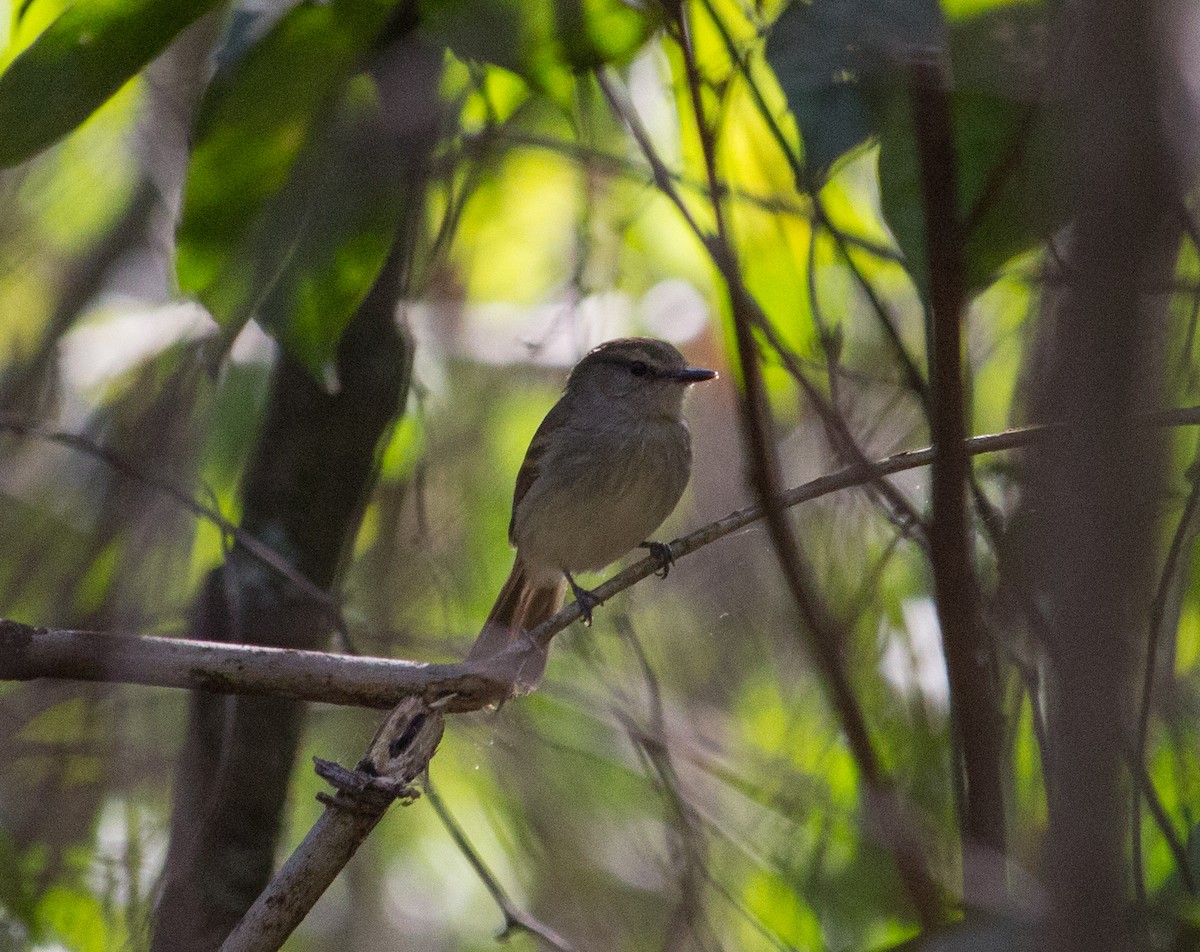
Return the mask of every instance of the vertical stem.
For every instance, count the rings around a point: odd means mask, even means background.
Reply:
[[[1195,522],[1200,506],[1200,480],[1195,480],[1172,539],[1159,579],[1151,611],[1147,637],[1145,663],[1133,754],[1136,770],[1144,770],[1147,750],[1159,645],[1167,614],[1167,603],[1178,584],[1179,566],[1195,535]],[[1131,842],[1134,884],[1137,897],[1141,902],[1146,899],[1144,874],[1141,812],[1142,786],[1136,786],[1131,802]],[[1175,625],[1178,621],[1177,614],[1172,621]],[[1200,465],[1200,457],[1192,465]]]
[[[948,675],[955,740],[961,755],[964,794],[962,844],[964,898],[971,904],[998,900],[1004,892],[1005,815],[1000,767],[1002,734],[999,704],[991,673],[991,647],[982,631],[966,492],[971,468],[965,445],[967,433],[962,358],[962,322],[965,299],[962,225],[957,204],[957,161],[949,99],[940,68],[934,64],[920,61],[911,67],[910,89],[926,218],[928,292],[931,314],[931,429],[935,455],[932,467],[932,517],[929,534],[938,615]]]
[[[1162,325],[1150,305],[1147,291],[1172,275],[1182,232],[1172,194],[1175,179],[1162,129],[1154,4],[1138,0],[1089,0],[1064,10],[1058,49],[1064,52],[1068,150],[1061,165],[1072,178],[1075,213],[1066,254],[1066,281],[1060,301],[1040,316],[1048,359],[1038,377],[1032,408],[1041,419],[1087,423],[1040,447],[1030,461],[1027,507],[1034,526],[1033,574],[1047,623],[1045,636],[1050,671],[1047,727],[1053,764],[1046,878],[1053,906],[1048,945],[1057,952],[1109,952],[1144,947],[1127,912],[1127,779],[1123,770],[1132,715],[1133,666],[1131,622],[1149,604],[1156,512],[1163,471],[1161,448],[1153,435],[1130,429],[1127,417],[1158,402],[1163,378]]]

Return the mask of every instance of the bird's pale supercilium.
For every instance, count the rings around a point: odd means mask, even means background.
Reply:
[[[676,347],[651,338],[627,338],[604,343],[587,354],[572,370],[561,398],[546,416],[532,440],[516,482],[508,539],[517,551],[514,565],[467,660],[488,663],[496,675],[509,676],[523,689],[540,681],[546,654],[522,637],[561,608],[568,583],[588,619],[595,600],[574,582],[573,572],[601,569],[649,539],[676,506],[691,476],[691,440],[682,412],[685,393],[692,384],[717,377],[715,371],[689,367]]]

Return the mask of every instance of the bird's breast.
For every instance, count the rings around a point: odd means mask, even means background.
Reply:
[[[598,431],[561,433],[554,448],[542,462],[538,478],[525,495],[514,514],[513,539],[526,564],[547,574],[603,568],[652,536],[676,505],[689,479],[691,459],[690,441],[686,425],[679,420],[660,419],[632,426],[611,426]]]

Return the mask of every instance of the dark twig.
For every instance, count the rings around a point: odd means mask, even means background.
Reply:
[[[1200,452],[1192,465],[1192,487],[1172,538],[1159,579],[1151,609],[1137,725],[1132,756],[1135,762],[1135,769],[1144,770],[1148,740],[1158,653],[1170,596],[1180,581],[1179,575],[1185,551],[1195,534],[1197,516],[1200,510],[1200,456]],[[1136,894],[1142,901],[1145,897],[1145,888],[1142,849],[1142,830],[1139,792],[1145,785],[1140,785],[1135,793],[1130,816],[1134,881]]]
[[[497,878],[487,866],[437,792],[426,774],[422,786],[426,797],[459,850],[467,860],[498,906],[504,918],[504,926],[497,938],[501,940],[508,939],[515,931],[523,931],[539,939],[549,947],[560,952],[574,952],[574,947],[551,928],[517,907]]]
[[[1194,898],[1197,894],[1197,886],[1185,843],[1175,829],[1142,759],[1138,757],[1136,750],[1129,750],[1130,767],[1139,793],[1143,797],[1172,854],[1181,881],[1188,892]],[[1135,803],[1135,813],[1139,807]],[[1140,898],[1144,901],[1144,894]]]
[[[758,492],[777,557],[802,618],[817,649],[820,667],[829,687],[850,746],[868,784],[879,787],[883,774],[863,717],[845,675],[831,619],[826,617],[824,607],[814,598],[805,565],[779,502],[780,491],[777,462],[768,439],[771,423],[753,330],[755,310],[750,307],[732,244],[725,225],[713,143],[703,107],[693,51],[685,35],[679,39],[691,94],[691,103],[699,133],[709,179],[709,198],[717,223],[717,235],[705,242],[727,286],[733,317],[739,363],[744,383],[743,424],[750,459],[751,481]],[[634,134],[648,159],[654,152],[647,139]],[[614,105],[628,122],[633,110],[621,111],[614,100]]]
[[[709,184],[709,198],[717,224],[717,235],[705,243],[727,286],[734,327],[738,362],[744,384],[741,408],[751,481],[763,505],[768,532],[780,566],[855,761],[869,790],[867,798],[891,801],[891,785],[874,748],[865,719],[842,662],[841,646],[850,641],[815,592],[812,574],[792,532],[781,503],[778,464],[770,439],[771,418],[753,333],[756,315],[761,313],[743,284],[734,246],[722,212],[723,197],[716,166],[714,146],[696,79],[689,79],[692,106],[705,153]],[[896,852],[897,862],[919,918],[928,927],[941,919],[940,900],[918,851],[900,847]],[[686,29],[680,31],[681,49],[689,76],[696,74],[694,55]],[[686,24],[686,7],[680,7],[680,22]],[[881,814],[889,811],[880,803],[873,804]],[[644,150],[649,145],[639,140]]]
[[[693,233],[703,242],[707,243],[707,233],[698,223],[675,187],[670,173],[659,157],[634,109],[618,93],[607,71],[602,69],[596,71],[595,76],[599,87],[616,115],[625,122],[651,168],[654,184],[675,206]]]
[[[932,467],[930,546],[937,610],[950,689],[951,711],[961,753],[965,796],[962,837],[964,896],[969,904],[992,904],[1006,892],[1003,862],[968,862],[981,845],[1000,859],[1005,853],[1006,832],[1000,763],[1001,717],[991,673],[991,648],[982,630],[966,491],[971,464],[965,451],[966,411],[962,359],[962,316],[965,303],[963,229],[957,206],[957,159],[948,91],[939,66],[919,61],[911,67],[910,96],[914,117],[924,209],[931,320],[931,427],[936,454]]]
[[[1189,383],[1194,379],[1195,373],[1191,365],[1197,326],[1200,321],[1200,285],[1192,293],[1192,305],[1184,343],[1180,352],[1180,371],[1186,375]],[[1200,229],[1187,206],[1183,205],[1180,210],[1184,230],[1190,241],[1196,254],[1200,256]]]

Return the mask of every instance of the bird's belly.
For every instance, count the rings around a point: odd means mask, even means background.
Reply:
[[[689,477],[690,454],[685,431],[671,441],[647,445],[638,452],[598,454],[585,465],[572,466],[568,476],[560,467],[559,478],[551,482],[540,478],[528,492],[515,516],[513,540],[527,563],[557,571],[600,570],[651,537],[677,504]]]

